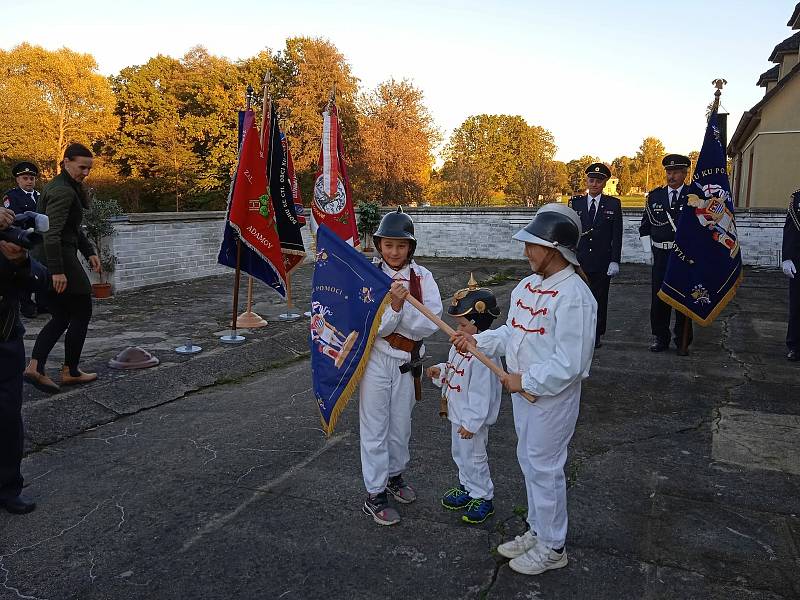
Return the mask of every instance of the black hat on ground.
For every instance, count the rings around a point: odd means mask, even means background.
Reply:
[[[416,239],[414,233],[414,223],[410,216],[402,211],[402,207],[398,206],[397,210],[386,214],[382,219],[377,230],[372,236],[377,246],[382,238],[392,239],[409,240],[411,244],[411,248],[409,258],[414,253],[416,246]]]
[[[597,162],[589,165],[585,170],[585,174],[589,177],[594,177],[603,178],[607,179],[611,177],[611,171],[608,166],[603,163]]]
[[[447,312],[451,315],[464,317],[475,325],[479,331],[484,331],[490,327],[492,322],[501,314],[495,295],[488,289],[479,287],[472,274],[466,288],[458,290],[454,295]]]
[[[38,178],[39,174],[39,171],[35,164],[28,162],[20,162],[12,167],[12,174],[15,178],[19,176],[28,174]]]
[[[676,154],[667,154],[662,160],[662,164],[666,170],[689,168],[691,164],[690,160],[687,156]]]

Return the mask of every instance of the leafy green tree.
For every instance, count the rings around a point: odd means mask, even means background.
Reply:
[[[516,176],[528,126],[522,117],[506,115],[482,115],[469,116],[451,135],[449,142],[442,153],[445,160],[442,170],[442,177],[448,184],[448,194],[455,203],[461,205],[479,205],[487,203],[492,193],[503,192]]]
[[[617,190],[620,195],[628,195],[634,185],[633,161],[630,157],[622,156],[612,160],[612,167],[613,173],[617,176],[618,180]]]
[[[518,163],[510,182],[506,189],[514,201],[529,206],[535,206],[553,199],[560,191],[563,186],[563,176],[565,172],[553,158],[557,150],[554,138],[551,132],[539,126],[530,126],[522,133]]]
[[[293,160],[304,198],[310,198],[320,150],[322,127],[322,115],[334,87],[348,166],[356,163],[360,152],[357,113],[355,102],[358,90],[358,79],[352,75],[350,66],[342,53],[330,41],[320,38],[299,37],[286,40],[285,48],[275,55],[277,70],[276,85],[283,90],[276,100],[282,121],[282,126],[287,135],[291,148]],[[350,179],[355,179],[356,171]]]
[[[359,96],[359,131],[361,138],[361,163],[367,184],[363,186],[365,194],[385,204],[407,203],[421,200],[423,188],[429,179],[433,158],[432,151],[441,138],[423,101],[423,93],[408,80],[396,81],[392,79],[378,85],[375,89]]]
[[[8,51],[0,50],[0,104],[3,108],[3,117],[0,121],[0,156],[32,159],[38,163],[45,176],[52,176],[57,170],[67,145],[73,141],[97,147],[113,133],[118,125],[114,111],[114,97],[108,80],[98,73],[95,59],[89,54],[83,54],[64,48],[53,51],[24,43]]]
[[[647,192],[655,186],[663,185],[663,167],[661,162],[666,153],[663,143],[658,139],[654,137],[647,137],[642,142],[634,160],[636,167],[634,179],[637,185]]]
[[[566,163],[567,176],[570,193],[574,194],[583,193],[586,188],[586,179],[585,170],[591,163],[600,162],[599,158],[589,155],[585,155],[577,159],[572,160]]]

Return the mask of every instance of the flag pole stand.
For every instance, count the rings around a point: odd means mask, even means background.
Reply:
[[[183,346],[179,346],[175,348],[175,352],[181,354],[194,354],[198,353],[202,351],[202,347],[193,344],[191,337],[187,337],[185,344]]]
[[[286,275],[287,307],[287,311],[279,315],[277,319],[284,322],[293,321],[300,319],[302,315],[296,312],[292,311],[292,299],[291,276],[288,272]]]
[[[224,335],[219,338],[221,343],[234,345],[243,343],[246,340],[244,336],[238,335],[237,330],[238,299],[239,293],[241,269],[241,239],[237,237],[237,253],[235,275],[233,299],[233,314],[231,322],[231,330],[228,335]]]
[[[268,322],[252,310],[253,290],[253,277],[250,275],[248,282],[248,290],[246,311],[239,316],[236,321],[237,327],[246,328],[244,329],[259,328],[268,325]]]

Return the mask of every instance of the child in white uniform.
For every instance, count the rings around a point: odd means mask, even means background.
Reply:
[[[380,525],[393,525],[400,521],[399,512],[389,504],[389,495],[403,505],[416,500],[416,491],[402,479],[410,459],[411,413],[422,372],[421,358],[424,354],[423,339],[436,331],[438,327],[404,299],[410,294],[438,316],[442,313],[441,295],[430,271],[412,261],[416,245],[413,220],[399,209],[384,216],[373,238],[381,259],[378,266],[395,281],[390,288],[391,304],[384,312],[373,348],[360,384],[359,397],[360,446],[363,478],[368,494],[362,510]]]
[[[502,378],[503,385],[512,393],[515,427],[518,438],[517,455],[524,476],[527,494],[529,532],[497,547],[500,554],[512,559],[509,564],[513,570],[527,574],[537,574],[567,565],[567,557],[564,547],[567,530],[566,481],[564,471],[568,444],[573,434],[579,410],[581,382],[588,375],[593,353],[597,312],[597,305],[587,285],[576,270],[578,263],[575,253],[581,230],[579,217],[572,209],[560,204],[550,204],[541,208],[528,226],[513,236],[525,244],[525,254],[534,273],[521,281],[512,293],[507,323],[502,327],[472,336],[458,331],[453,339],[455,346],[463,351],[474,343],[484,352],[505,354],[509,374]],[[521,395],[523,390],[536,400],[531,402]]]
[[[451,449],[453,458],[458,468],[459,485],[448,490],[441,499],[442,506],[451,510],[466,510],[462,517],[463,522],[473,524],[482,523],[494,513],[493,500],[494,489],[488,462],[487,446],[489,426],[496,422],[500,405],[502,387],[496,375],[470,353],[462,353],[452,346],[447,362],[430,367],[427,372],[434,384],[442,389],[442,395],[447,403],[447,416],[451,423]],[[473,334],[486,330],[500,313],[495,297],[490,290],[478,287],[472,276],[466,288],[456,292],[448,309],[458,324],[458,330]],[[489,357],[502,368],[499,358]]]

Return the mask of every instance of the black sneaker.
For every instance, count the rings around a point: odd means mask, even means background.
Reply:
[[[397,475],[389,478],[386,490],[399,502],[403,504],[409,504],[413,502],[417,499],[417,495],[413,487],[407,484],[403,481],[402,474]]]
[[[394,525],[400,521],[400,517],[396,510],[389,505],[387,493],[385,491],[378,494],[368,496],[364,503],[362,510],[365,514],[372,516],[375,522],[381,525]]]

